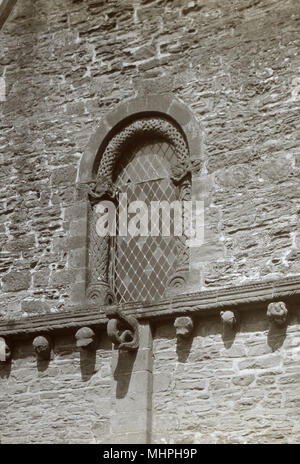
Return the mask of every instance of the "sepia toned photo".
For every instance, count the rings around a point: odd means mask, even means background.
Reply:
[[[300,444],[300,1],[287,0],[0,0],[0,444],[74,444],[107,445],[99,459],[133,462],[138,456],[150,460],[160,458],[201,461],[200,445]],[[150,445],[145,455],[137,445]]]

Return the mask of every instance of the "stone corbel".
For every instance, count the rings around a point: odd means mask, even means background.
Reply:
[[[11,357],[11,350],[5,339],[6,338],[0,337],[0,362],[4,363],[9,361]]]
[[[288,311],[284,302],[273,302],[268,305],[267,314],[267,316],[270,322],[278,326],[282,326],[286,324],[287,321]]]
[[[82,327],[76,332],[75,336],[76,342],[76,347],[80,349],[78,350],[85,351],[93,351],[95,348],[95,334],[93,330],[88,327]]]
[[[107,324],[107,332],[108,336],[114,344],[118,350],[135,351],[139,348],[139,326],[138,322],[136,318],[132,316],[126,316],[118,309],[106,309],[106,315],[109,320]]]
[[[174,324],[174,326],[176,330],[176,335],[181,338],[187,338],[191,335],[193,328],[193,322],[191,318],[187,316],[176,317]]]
[[[97,181],[88,186],[88,195],[92,205],[102,200],[107,200],[115,202],[117,200],[119,191],[118,190],[113,184],[114,183],[110,182],[104,180],[98,179]]]
[[[223,328],[226,329],[226,328],[229,329],[234,330],[234,329],[236,325],[236,318],[234,312],[230,311],[221,311],[220,314],[221,319],[223,324]]]
[[[236,334],[237,328],[237,314],[232,311],[228,310],[226,311],[222,311],[220,312],[220,316],[222,324],[222,338],[225,344],[228,345],[230,340],[233,342],[234,339]]]
[[[51,348],[52,344],[50,338],[45,336],[38,336],[34,338],[32,345],[36,354],[37,360],[50,360],[51,356]]]

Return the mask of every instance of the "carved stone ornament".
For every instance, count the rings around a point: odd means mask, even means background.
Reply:
[[[284,302],[273,302],[268,305],[267,314],[267,316],[271,323],[275,323],[277,325],[281,326],[285,324],[287,320],[288,311]]]
[[[193,327],[193,322],[191,318],[186,316],[181,316],[183,317],[178,317],[175,319],[174,326],[176,330],[176,335],[183,338],[187,338],[192,333]]]
[[[88,327],[82,327],[77,331],[75,335],[76,343],[76,347],[80,349],[81,350],[93,350],[95,347],[95,334],[93,330]]]
[[[10,360],[11,356],[11,350],[6,341],[3,337],[0,337],[0,362],[6,362]]]
[[[232,311],[221,311],[220,314],[223,324],[223,326],[229,328],[233,329],[234,328],[236,324],[236,320],[235,315]]]
[[[127,316],[123,315],[119,309],[106,309],[106,315],[109,320],[107,324],[107,332],[108,336],[114,344],[117,349],[120,350],[134,351],[138,349],[139,345],[139,327],[137,319],[132,316]]]
[[[96,181],[87,188],[90,201],[89,212],[89,237],[88,241],[89,257],[88,284],[86,294],[89,299],[100,305],[112,304],[115,298],[111,288],[111,283],[109,273],[109,266],[111,239],[109,235],[104,237],[97,234],[97,202],[104,200],[117,201],[118,191],[114,183],[114,173],[120,158],[126,150],[137,138],[142,136],[149,137],[154,136],[162,139],[171,145],[174,151],[176,160],[171,167],[172,173],[171,178],[176,186],[178,186],[179,200],[189,200],[191,196],[191,178],[189,174],[200,167],[200,160],[190,160],[189,149],[183,133],[170,121],[158,115],[154,116],[149,115],[130,122],[111,138],[102,152],[97,171]],[[184,235],[177,238],[177,255],[173,270],[173,276],[169,280],[169,285],[171,289],[179,287],[179,283],[185,283],[182,279],[183,273],[189,269],[190,250],[186,243],[188,238]]]
[[[36,337],[35,337],[32,344],[38,360],[50,360],[51,354],[51,343],[49,338],[44,336],[38,336]]]
[[[107,200],[114,201],[117,199],[119,191],[113,184],[112,182],[100,179],[98,179],[97,182],[92,183],[88,188],[88,193],[91,203],[93,204],[102,200]]]
[[[171,169],[172,173],[171,178],[175,184],[179,184],[184,178],[190,174],[191,174],[200,170],[201,166],[201,161],[197,159],[192,160],[190,159],[179,160],[176,164],[171,165]]]

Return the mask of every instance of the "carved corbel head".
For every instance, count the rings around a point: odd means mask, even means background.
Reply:
[[[111,181],[108,181],[104,179],[98,179],[97,181],[91,184],[88,188],[88,195],[92,204],[94,204],[102,200],[116,201],[117,197],[118,197],[119,191],[113,184]]]
[[[36,337],[35,337],[32,344],[38,360],[50,360],[51,354],[51,342],[49,338],[44,336],[38,336]]]
[[[4,363],[10,360],[11,356],[11,350],[5,339],[6,338],[0,337],[0,362],[4,362]]]
[[[88,327],[82,327],[77,331],[75,335],[77,349],[78,348],[81,350],[91,350],[95,349],[95,334],[93,330]]]
[[[233,330],[236,325],[236,318],[234,312],[230,311],[221,311],[220,314],[221,319],[223,323],[223,327],[229,329]]]
[[[118,350],[135,351],[139,348],[139,327],[138,322],[136,318],[132,316],[128,316],[124,314],[118,309],[113,308],[109,308],[105,311],[108,319],[107,328],[107,332],[108,336],[114,344]]]
[[[191,318],[186,316],[181,316],[183,317],[178,317],[175,319],[174,326],[176,330],[176,334],[178,337],[185,338],[189,337],[192,332],[193,328],[193,322]]]
[[[267,314],[267,316],[270,322],[275,324],[279,326],[286,324],[287,319],[288,311],[284,302],[273,302],[268,305]]]

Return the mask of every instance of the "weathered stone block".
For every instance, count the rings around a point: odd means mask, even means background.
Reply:
[[[170,373],[160,372],[162,373],[157,373],[153,375],[153,392],[158,393],[156,392],[166,391],[170,391],[171,384],[172,380],[172,377]]]
[[[38,287],[45,287],[47,286],[49,281],[50,271],[49,269],[42,269],[44,270],[37,271],[32,274],[33,278],[33,285],[35,288]]]
[[[87,202],[85,201],[80,201],[82,202],[78,202],[74,205],[69,206],[65,208],[64,209],[64,219],[67,220],[74,220],[72,221],[81,220],[85,220],[87,215]]]
[[[18,239],[11,240],[6,243],[5,247],[7,251],[14,252],[22,251],[27,250],[34,247],[35,245],[35,235],[31,234]]]
[[[67,270],[63,270],[59,271],[53,271],[51,275],[51,285],[56,286],[61,286],[68,285],[75,282],[75,271]]]
[[[251,359],[239,362],[238,365],[239,369],[243,370],[244,369],[266,369],[278,366],[280,364],[281,360],[281,356],[279,355],[266,355],[268,356],[258,358],[253,360]]]
[[[128,412],[116,414],[117,415],[112,416],[111,421],[111,428],[112,434],[125,433],[140,433],[147,430],[148,416],[148,411],[146,410],[140,411],[140,410],[132,414],[128,414]],[[143,439],[146,439],[145,435]]]
[[[83,236],[87,234],[87,221],[85,217],[84,219],[83,219],[76,221],[71,221],[70,226],[70,236],[73,237],[79,236]]]
[[[61,167],[54,169],[51,175],[51,183],[53,186],[66,185],[70,183],[75,183],[77,171],[75,167],[73,166],[68,166],[64,167]]]
[[[241,375],[236,377],[235,378],[234,376],[232,380],[233,384],[240,386],[247,386],[251,384],[254,381],[255,377],[254,375]]]
[[[13,271],[3,276],[2,281],[2,290],[5,292],[12,292],[29,289],[29,288],[31,284],[31,275],[29,271],[17,272],[18,271]]]
[[[32,299],[30,300],[23,300],[21,303],[21,307],[25,314],[26,313],[27,313],[31,315],[36,314],[41,314],[49,312],[51,306],[44,301],[42,300]]]

